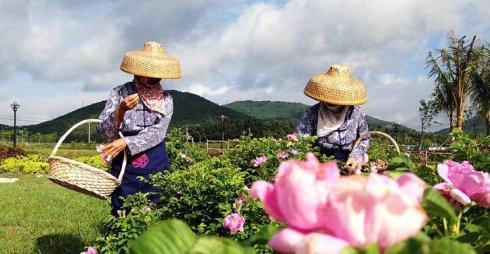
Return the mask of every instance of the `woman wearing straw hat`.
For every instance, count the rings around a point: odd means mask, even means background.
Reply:
[[[124,176],[121,184],[112,195],[112,212],[114,216],[120,211],[122,204],[121,198],[139,192],[150,193],[149,198],[153,203],[158,203],[158,196],[150,194],[157,190],[146,181],[142,181],[137,177],[141,176],[148,179],[150,174],[154,174],[169,169],[169,161],[165,144],[165,138],[173,112],[173,101],[171,95],[165,92],[160,84],[160,79],[177,79],[181,77],[180,64],[177,59],[165,53],[163,46],[159,43],[153,42],[147,42],[141,50],[126,53],[123,59],[120,70],[134,75],[134,80],[118,86],[112,89],[104,109],[98,119],[102,121],[97,127],[98,132],[107,140],[112,142],[103,148],[102,155],[108,160],[112,160],[111,173],[117,176],[122,167],[123,155],[122,151],[126,150],[128,154],[128,160]],[[123,134],[123,138],[119,138],[119,131]]]
[[[317,143],[320,147],[322,152],[328,156],[333,156],[338,160],[346,162],[346,165],[352,169],[359,169],[362,163],[366,162],[365,154],[369,146],[370,140],[367,123],[365,119],[365,115],[362,110],[358,105],[364,104],[367,100],[366,92],[363,84],[358,80],[350,75],[348,68],[346,66],[334,65],[324,74],[318,74],[312,77],[305,87],[304,94],[320,102],[308,108],[300,120],[297,129],[297,133],[317,136]],[[357,139],[366,134],[366,138],[354,149],[353,146]]]

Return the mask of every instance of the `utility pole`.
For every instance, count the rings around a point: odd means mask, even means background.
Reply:
[[[91,126],[89,122],[88,124],[88,141],[89,145],[91,141]]]
[[[16,117],[16,113],[19,108],[20,108],[20,104],[16,103],[18,102],[14,102],[10,105],[14,113],[14,138],[13,140],[14,144],[14,148],[16,147],[17,141],[17,132]]]

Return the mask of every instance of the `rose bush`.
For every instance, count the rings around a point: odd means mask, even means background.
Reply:
[[[176,132],[176,141],[171,134],[167,143],[172,164],[172,171],[154,176],[152,181],[158,188],[163,201],[159,206],[149,205],[146,199],[128,201],[126,214],[118,218],[111,218],[105,227],[104,238],[98,246],[102,253],[124,253],[129,250],[130,243],[155,223],[175,217],[189,224],[189,228],[201,236],[213,236],[228,237],[261,253],[270,253],[268,241],[276,251],[306,253],[337,253],[341,251],[348,253],[431,253],[436,250],[442,253],[474,253],[470,244],[479,252],[484,253],[489,250],[490,228],[488,209],[473,204],[453,207],[431,186],[441,182],[435,165],[422,165],[415,163],[407,156],[388,157],[385,164],[379,166],[383,175],[364,173],[358,176],[341,176],[339,166],[320,154],[314,143],[314,137],[288,136],[280,139],[243,137],[236,146],[218,157],[210,158],[199,148],[188,143]],[[454,198],[461,193],[471,198],[466,189],[457,184],[457,179],[449,177]],[[462,163],[464,174],[468,179],[473,179],[466,170],[469,166]],[[478,195],[472,198],[476,202],[486,195]],[[478,161],[473,165],[485,165],[485,161]],[[472,156],[475,160],[486,156]],[[254,159],[261,158],[256,165]],[[475,170],[484,170],[475,166]]]

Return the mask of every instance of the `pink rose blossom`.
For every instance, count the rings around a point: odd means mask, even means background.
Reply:
[[[87,247],[85,251],[80,253],[81,254],[98,254],[95,248],[93,247]]]
[[[240,204],[240,205],[243,204],[244,200],[245,200],[245,196],[241,195],[235,200],[235,203]]]
[[[96,146],[96,151],[100,153],[101,153],[101,157],[103,161],[107,164],[110,163],[110,162],[112,158],[109,156],[103,156],[102,153],[105,147],[104,145],[99,144],[97,145]]]
[[[243,225],[244,227],[245,219],[240,214],[236,213],[232,213],[225,218],[223,222],[223,226],[228,229],[229,229],[231,233],[243,232],[244,230]]]
[[[289,141],[294,142],[298,142],[299,140],[296,134],[292,133],[294,134],[290,134],[286,135],[286,139]]]
[[[97,144],[99,145],[96,145],[96,151],[100,153],[102,152],[105,147],[105,146],[101,144]]]
[[[263,165],[267,160],[267,156],[261,156],[259,157],[258,157],[252,160],[253,166],[255,167],[259,167]]]
[[[330,254],[341,253],[343,248],[349,246],[347,242],[341,239],[322,233],[304,233],[290,228],[286,228],[281,230],[273,236],[269,242],[269,245],[275,250],[281,253],[285,253],[308,254],[312,253],[319,254]]]
[[[289,156],[288,155],[286,151],[281,151],[277,153],[277,157],[281,159],[285,159]]]
[[[466,161],[459,163],[452,161],[445,161],[444,164],[438,164],[437,169],[439,176],[445,180],[446,182],[433,186],[441,192],[441,194],[450,200],[454,200],[464,205],[469,204],[468,200],[474,200],[478,205],[489,208],[490,206],[490,178],[488,173],[474,170],[473,166]],[[454,189],[460,190],[458,192]]]
[[[416,234],[427,223],[427,216],[420,206],[420,201],[425,185],[420,184],[420,179],[413,175],[407,177],[402,175],[403,180],[398,182],[385,176],[373,173],[369,177],[361,176],[351,176],[342,178],[335,185],[329,197],[329,205],[326,209],[324,216],[328,218],[329,223],[325,224],[326,229],[333,235],[346,241],[351,245],[361,247],[371,243],[376,243],[383,249]]]
[[[272,218],[286,223],[288,227],[280,231],[270,239],[269,245],[276,251],[290,253],[339,253],[346,246],[363,247],[371,243],[376,243],[382,250],[414,235],[427,223],[427,216],[420,205],[423,191],[426,185],[421,179],[411,173],[402,175],[397,181],[382,175],[372,174],[368,177],[359,175],[340,178],[339,170],[334,162],[320,163],[313,154],[309,152],[306,162],[290,160],[281,163],[274,183],[259,181],[253,183],[251,193],[252,198],[258,197],[263,202],[265,210]]]
[[[281,163],[274,184],[263,181],[258,181],[252,184],[251,195],[254,198],[259,198],[264,204],[266,212],[274,219],[286,222],[290,225],[298,229],[311,230],[321,227],[326,221],[322,214],[327,201],[327,195],[334,182],[340,178],[340,172],[335,162],[320,163],[312,153],[308,153],[306,161],[289,160]]]

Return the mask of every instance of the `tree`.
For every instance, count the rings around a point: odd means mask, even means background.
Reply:
[[[478,112],[485,118],[486,128],[486,134],[490,136],[490,51],[487,46],[480,51],[481,56],[481,60],[479,65],[475,65],[471,70],[470,75],[472,81],[469,88],[470,93],[470,97]]]
[[[420,151],[421,150],[425,129],[433,125],[433,124],[437,124],[438,122],[434,120],[434,116],[437,114],[436,103],[433,101],[420,100],[420,105],[419,110],[421,118],[421,135],[418,147]]]
[[[436,85],[433,96],[434,105],[437,111],[441,111],[447,113],[449,117],[451,131],[454,127],[461,129],[464,119],[464,112],[469,91],[468,90],[471,81],[469,77],[469,71],[474,65],[478,63],[478,54],[476,53],[478,46],[475,35],[469,43],[464,36],[458,39],[452,31],[447,37],[448,43],[448,49],[437,49],[434,53],[429,51],[426,61],[429,72],[428,76],[433,79]]]

